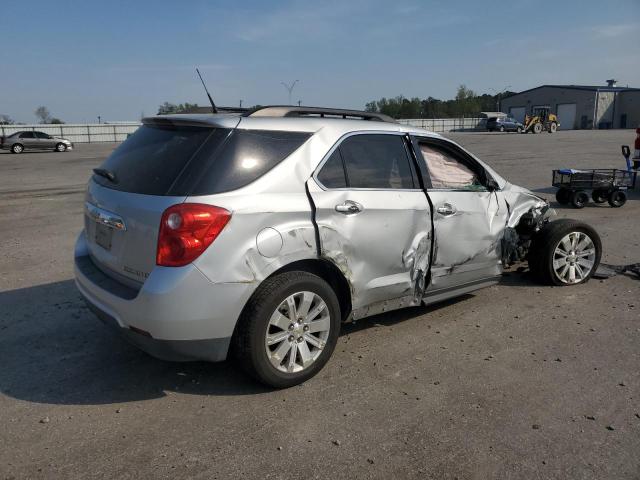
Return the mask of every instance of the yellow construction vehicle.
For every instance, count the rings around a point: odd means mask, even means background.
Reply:
[[[550,133],[555,133],[560,124],[556,115],[550,112],[550,108],[546,107],[536,107],[533,111],[532,115],[527,115],[525,116],[523,133],[533,132],[535,134],[547,131]]]

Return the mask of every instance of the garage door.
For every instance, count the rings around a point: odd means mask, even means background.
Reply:
[[[576,107],[575,102],[570,104],[558,104],[557,114],[560,124],[559,129],[564,130],[575,129]]]
[[[520,123],[524,123],[525,111],[525,107],[510,107],[509,112],[510,116]]]

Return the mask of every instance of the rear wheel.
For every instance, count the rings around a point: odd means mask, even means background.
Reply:
[[[592,191],[592,198],[595,203],[603,203],[607,201],[609,195],[607,191],[608,190],[601,190],[597,189]]]
[[[14,153],[18,154],[23,152],[24,148],[23,145],[19,144],[14,144],[11,148],[11,152]]]
[[[66,151],[66,145],[62,143],[58,143],[56,146],[55,150],[59,152],[63,152]]]
[[[560,204],[564,205],[568,204],[571,200],[571,194],[572,194],[571,190],[569,190],[565,188],[560,188],[556,193],[556,199]]]
[[[543,128],[541,123],[536,123],[533,127],[533,129],[532,130],[534,134],[538,134],[542,132]]]
[[[626,203],[627,197],[625,192],[620,190],[615,190],[610,193],[608,198],[608,202],[611,207],[617,208],[622,206]]]
[[[569,219],[564,219],[546,224],[534,238],[528,259],[530,270],[541,283],[562,286],[573,285],[586,282],[596,270],[599,264],[602,249],[600,237],[592,227],[584,223]]]
[[[557,124],[556,122],[552,122],[549,127],[549,133],[555,133],[557,130]]]
[[[584,208],[584,206],[588,203],[589,199],[589,197],[586,192],[582,191],[574,191],[571,197],[571,203],[574,207],[579,209]]]
[[[261,382],[276,388],[285,388],[301,383],[318,373],[326,363],[334,350],[338,338],[341,320],[339,302],[333,289],[320,277],[306,272],[295,271],[277,275],[263,282],[243,311],[234,338],[234,356],[248,373]]]

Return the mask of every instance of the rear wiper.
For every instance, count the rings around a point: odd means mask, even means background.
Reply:
[[[100,168],[96,168],[92,170],[95,174],[103,177],[107,179],[111,182],[115,184],[117,184],[118,183],[116,177],[114,173],[106,169]]]

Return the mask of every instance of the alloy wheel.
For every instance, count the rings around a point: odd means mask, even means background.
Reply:
[[[568,284],[578,283],[587,278],[593,269],[596,256],[596,249],[593,240],[585,233],[576,231],[569,233],[561,239],[554,251],[553,258],[553,270],[557,278],[562,282]]]
[[[307,291],[301,291],[288,296],[277,308],[272,314],[267,327],[265,341],[265,347],[268,359],[275,368],[281,372],[292,373],[299,372],[306,369],[316,361],[321,354],[329,337],[331,326],[330,313],[326,303],[318,294]]]

